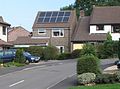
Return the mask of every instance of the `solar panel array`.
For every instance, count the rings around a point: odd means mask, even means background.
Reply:
[[[66,12],[62,11],[59,12],[55,11],[57,12],[53,11],[55,12],[40,12],[37,20],[37,23],[53,23],[64,22],[68,22],[70,17],[71,13],[70,11],[64,11]]]

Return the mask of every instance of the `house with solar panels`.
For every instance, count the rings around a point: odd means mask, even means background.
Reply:
[[[39,42],[37,44],[46,46],[49,45],[57,47],[61,53],[64,52],[70,52],[71,50],[71,38],[74,31],[75,26],[77,22],[76,14],[74,10],[72,11],[40,11],[38,12],[33,25],[33,37],[32,35],[31,39],[37,39],[35,40],[39,39]]]

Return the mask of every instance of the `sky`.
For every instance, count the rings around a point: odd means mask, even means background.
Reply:
[[[31,31],[32,31],[32,26],[33,24],[38,11],[53,11],[60,10],[60,8],[67,5],[72,4],[76,1],[74,0],[0,0],[0,16],[2,16],[4,20],[5,21],[11,24],[11,27],[17,26],[21,26],[25,28],[26,30]]]

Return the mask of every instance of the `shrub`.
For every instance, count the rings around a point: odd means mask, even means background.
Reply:
[[[62,53],[58,55],[57,60],[60,60],[71,59],[71,53]]]
[[[16,59],[15,57],[14,62],[19,63],[25,63],[26,60],[23,54],[23,49],[18,49],[16,52]]]
[[[78,75],[78,83],[83,85],[91,83],[94,83],[96,76],[94,73],[84,73],[80,75]]]
[[[120,39],[119,37],[118,48],[118,57],[120,61]]]
[[[58,53],[58,49],[56,47],[50,46],[48,46],[44,48],[44,52],[43,53],[45,60],[55,60],[57,57]]]
[[[78,59],[77,64],[77,74],[87,73],[88,72],[98,74],[100,73],[99,64],[99,59],[93,55],[84,55]]]
[[[99,76],[98,74],[95,80],[96,83],[98,84],[102,84],[115,83],[116,79],[115,75],[113,74],[100,74]]]
[[[115,73],[116,81],[119,82],[120,82],[120,71],[119,71]]]
[[[87,43],[89,44],[84,45],[82,50],[81,51],[81,55],[91,55],[91,54],[95,56],[96,56],[96,52],[95,47],[91,44]]]
[[[81,49],[78,49],[74,50],[71,54],[71,58],[76,58],[80,57]]]
[[[40,46],[32,46],[30,47],[25,49],[25,51],[27,51],[31,53],[33,55],[41,57],[41,60],[45,59],[44,58],[43,51],[44,53],[44,48]]]

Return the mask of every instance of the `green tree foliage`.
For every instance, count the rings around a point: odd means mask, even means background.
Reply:
[[[81,55],[92,55],[96,56],[96,52],[95,48],[92,44],[88,43],[84,45],[82,50],[81,51]]]
[[[65,10],[73,10],[73,8],[76,9],[76,14],[78,18],[80,14],[80,10],[84,10],[85,11],[85,15],[89,16],[91,14],[93,7],[93,5],[98,6],[120,6],[120,0],[75,0],[75,2],[72,6],[72,7],[71,9],[71,5],[63,7],[63,8],[60,9]]]

